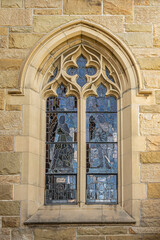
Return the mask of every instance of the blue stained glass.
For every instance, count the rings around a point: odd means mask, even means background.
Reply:
[[[77,62],[78,68],[72,67],[68,68],[67,70],[67,74],[71,76],[78,74],[76,75],[78,75],[77,79],[77,83],[82,87],[86,84],[87,80],[86,79],[86,75],[93,76],[96,72],[97,71],[95,67],[85,67],[87,63],[87,61],[83,56],[82,54],[77,60]]]
[[[107,77],[113,82],[115,82],[112,76],[110,76],[110,73],[107,67],[106,66],[105,70]]]
[[[50,82],[55,79],[55,76],[56,78],[58,71],[58,69],[57,66],[53,72],[53,74],[50,78],[48,82]]]

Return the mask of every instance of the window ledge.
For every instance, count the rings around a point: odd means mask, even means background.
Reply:
[[[116,205],[117,206],[103,206],[97,207],[99,206],[93,207],[92,205],[92,208],[87,206],[82,208],[75,206],[66,207],[64,206],[44,206],[42,207],[24,223],[27,225],[36,224],[74,224],[81,223],[85,224],[89,223],[116,224],[134,224],[136,221],[123,210],[120,206]]]

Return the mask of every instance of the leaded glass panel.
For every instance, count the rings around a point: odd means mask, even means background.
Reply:
[[[97,90],[98,97],[87,97],[86,110],[86,161],[87,183],[87,203],[100,203],[113,204],[117,202],[117,103],[116,98],[112,97],[105,97],[106,92],[106,88],[101,84]]]
[[[46,116],[46,173],[46,203],[76,203],[76,192],[77,170],[77,102],[76,98],[71,96],[67,98],[65,96],[66,92],[66,88],[62,84],[57,90],[58,97],[50,97],[47,99]]]

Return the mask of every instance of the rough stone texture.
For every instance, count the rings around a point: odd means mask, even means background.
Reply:
[[[160,57],[160,49],[158,48],[132,48],[132,51],[137,58],[144,58],[142,57],[147,58]]]
[[[18,59],[22,59],[20,60],[24,59],[29,51],[28,49],[0,49],[0,60],[1,58],[4,59],[14,59],[12,58]]]
[[[13,105],[7,104],[6,106],[6,110],[9,111],[21,111],[22,110],[22,106],[20,105]]]
[[[142,240],[142,237],[139,235],[127,235],[129,236],[124,235],[122,236],[105,236],[107,237],[103,236],[95,236],[97,237],[93,236],[79,236],[78,235],[77,240]]]
[[[142,113],[160,113],[160,106],[158,105],[142,105],[139,107],[139,111]]]
[[[156,57],[154,58],[139,58],[137,59],[140,65],[141,69],[148,70],[160,70],[160,58]]]
[[[141,226],[144,227],[150,227],[148,228],[155,227],[160,227],[160,218],[141,218]]]
[[[20,202],[16,201],[1,201],[0,206],[0,215],[5,216],[16,216],[20,214]]]
[[[150,5],[156,6],[160,6],[160,1],[158,0],[151,0],[150,3]]]
[[[149,1],[150,0],[134,0],[134,5],[139,5],[137,6],[141,5],[148,6],[150,4]]]
[[[32,32],[32,26],[27,26],[23,27],[10,27],[10,32],[13,32],[16,33],[14,32],[19,33],[28,33]]]
[[[62,9],[35,9],[34,12],[35,15],[62,15]]]
[[[25,0],[25,7],[28,8],[60,8],[62,4],[62,1],[58,0]]]
[[[141,6],[143,7],[135,7],[135,12],[134,10],[135,16],[135,24],[136,22],[141,23],[160,23],[160,7],[155,6],[145,7]]]
[[[150,33],[143,33],[143,34],[139,32],[132,32],[128,33],[121,33],[117,35],[121,38],[123,38],[121,39],[127,43],[127,45],[135,47],[152,47],[152,34]]]
[[[0,90],[0,110],[4,110],[4,100],[5,94],[4,90]]]
[[[11,35],[10,33],[9,42],[9,47],[12,48],[21,48],[19,49],[27,48],[31,48],[39,39],[43,37],[43,35],[41,34],[37,34],[23,33],[25,34],[21,33],[12,33]]]
[[[13,198],[13,187],[14,186],[10,185],[4,184],[6,185],[0,185],[0,200],[12,200]]]
[[[22,127],[22,117],[20,112],[0,112],[0,130],[20,130]]]
[[[145,114],[140,114],[140,131],[141,135],[159,135],[160,133],[160,127],[159,114],[143,113]],[[148,108],[149,110],[149,107]]]
[[[160,47],[160,33],[159,35],[160,31],[160,24],[158,25],[153,25],[153,45],[156,47]]]
[[[148,136],[146,140],[148,140],[146,142],[147,150],[152,151],[159,151],[160,147],[160,136]]]
[[[121,15],[131,15],[133,10],[132,1],[133,0],[104,0],[103,3],[104,14]]]
[[[20,172],[20,166],[21,154],[19,153],[0,153],[0,174],[2,175],[19,174]],[[8,138],[6,139],[7,141],[9,137],[0,137],[3,138]]]
[[[160,198],[160,183],[149,183],[148,186],[148,198]]]
[[[157,105],[158,104],[160,104],[160,91],[158,89],[156,92],[155,90],[155,96]]]
[[[126,14],[125,19],[125,23],[133,23],[133,15],[129,15],[127,16]]]
[[[7,36],[8,34],[8,28],[6,27],[0,27],[0,35],[4,35]]]
[[[2,152],[13,151],[14,149],[14,138],[11,136],[0,136],[0,152]],[[1,162],[1,158],[0,160]]]
[[[20,223],[20,221],[19,217],[2,217],[2,227],[5,228],[12,228],[19,227]]]
[[[20,183],[20,176],[8,175],[0,175],[0,184],[9,184],[16,183]]]
[[[141,217],[143,218],[147,217],[154,218],[160,218],[160,210],[159,203],[160,205],[160,200],[156,200],[154,199],[152,200],[142,200],[141,203]]]
[[[105,236],[77,236],[77,240],[105,240],[106,239]]]
[[[28,9],[0,9],[0,25],[5,26],[25,26],[32,25],[32,10]]]
[[[0,48],[7,48],[8,46],[8,38],[5,36],[0,36]]]
[[[10,239],[11,231],[10,229],[0,229],[0,239],[3,240],[10,240],[11,238]]]
[[[107,235],[114,234],[112,235],[116,234],[114,235],[119,234],[123,234],[127,233],[127,229],[126,229],[122,227],[81,227],[83,228],[78,228],[77,234],[80,235]]]
[[[73,228],[65,228],[57,229],[59,228],[53,229],[48,229],[42,228],[44,229],[37,229],[39,228],[35,229],[35,236],[34,240],[43,240],[47,239],[56,240],[75,240],[75,229]]]
[[[23,1],[21,0],[6,0],[8,1],[4,0],[1,0],[1,4],[2,8],[22,8],[23,4]]]
[[[159,71],[155,71],[145,70],[143,71],[142,71],[144,79],[144,84],[146,88],[160,88],[160,73]]]
[[[160,163],[160,152],[142,152],[141,151],[140,156],[141,163]]]
[[[11,233],[12,239],[13,240],[33,240],[33,236],[32,229],[15,229],[13,230],[12,231],[12,235]]]
[[[141,182],[160,182],[160,164],[142,164],[141,167]]]
[[[92,0],[88,1],[84,0],[77,0],[76,3],[76,8],[75,5],[75,0],[63,0],[63,14],[72,15],[91,15],[89,14],[98,15],[96,14],[100,15],[102,12],[101,7],[102,9],[102,0]]]
[[[152,32],[152,25],[150,24],[126,24],[125,27],[125,31],[128,32]]]

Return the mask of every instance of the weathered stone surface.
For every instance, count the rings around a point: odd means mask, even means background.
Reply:
[[[13,230],[12,231],[12,235],[11,233],[12,239],[13,240],[33,240],[33,236],[32,229],[15,229]]]
[[[0,90],[0,110],[4,110],[4,99],[5,95],[4,90]]]
[[[46,0],[48,1],[44,0],[25,0],[25,7],[28,8],[60,8],[62,4],[63,3],[59,0]]]
[[[150,5],[156,6],[160,6],[160,1],[158,0],[151,0],[150,3]]]
[[[0,12],[0,25],[3,26],[25,26],[32,25],[32,10],[28,9],[1,9]]]
[[[156,47],[160,47],[160,33],[159,35],[160,31],[160,23],[158,26],[157,24],[155,25],[154,23],[153,28],[153,45]]]
[[[148,198],[160,198],[160,183],[149,183],[148,186]]]
[[[14,147],[14,137],[10,136],[0,136],[0,152],[2,152],[13,151]],[[0,160],[1,162],[1,158]]]
[[[19,69],[21,64],[22,64],[22,60],[20,59],[0,59],[0,70],[16,69]]]
[[[12,228],[19,227],[20,223],[20,221],[19,217],[2,217],[2,227],[5,228]]]
[[[0,232],[0,239],[3,240],[10,240],[11,238],[10,239],[11,231],[10,229],[2,229],[1,227]]]
[[[104,240],[142,240],[141,235],[127,235],[129,236],[124,235],[122,236],[118,236],[118,239],[117,236],[106,236],[106,239]]]
[[[144,234],[149,234],[147,233],[151,234],[149,233],[156,234],[156,233],[159,234],[160,232],[160,228],[158,227],[152,227],[148,228],[148,227],[133,226],[129,229],[131,229],[135,232],[133,233]]]
[[[43,37],[43,35],[41,34],[37,34],[23,33],[25,34],[21,33],[12,33],[11,35],[10,33],[9,42],[9,47],[12,48],[21,48],[19,49],[27,48],[31,48],[39,39]]]
[[[112,235],[117,234],[123,234],[127,233],[127,229],[126,229],[122,227],[80,227],[82,228],[78,228],[77,234],[80,235],[107,235],[114,234]]]
[[[160,182],[160,164],[142,164],[141,167],[141,182]]]
[[[139,5],[137,6],[141,5],[148,6],[150,4],[149,1],[150,0],[134,0],[134,5]]]
[[[13,187],[14,186],[10,185],[4,184],[6,185],[0,185],[0,200],[12,200],[13,198]]]
[[[140,156],[141,163],[160,163],[160,152],[142,152],[141,151]]]
[[[104,0],[103,3],[104,14],[121,15],[131,15],[133,10],[132,1],[133,0]]]
[[[125,18],[125,23],[133,23],[133,15],[126,15]]]
[[[146,7],[140,6],[142,7],[135,7],[134,15],[135,17],[135,24],[136,22],[143,23],[160,23],[160,7],[154,6]]]
[[[20,105],[14,105],[6,104],[6,110],[9,111],[21,111],[22,110],[22,106]]]
[[[139,109],[140,112],[143,113],[160,113],[160,106],[158,105],[141,105]]]
[[[0,175],[0,184],[5,184],[16,183],[20,183],[20,179],[21,181],[20,176],[8,175]]]
[[[158,71],[143,70],[142,73],[143,71],[144,83],[145,87],[148,88],[160,88],[160,72]]]
[[[160,217],[158,218],[141,218],[141,226],[144,227],[160,227]]]
[[[63,0],[63,14],[72,15],[90,15],[88,14],[98,15],[96,14],[100,15],[102,11],[101,9],[102,7],[102,0],[92,0],[88,1],[84,0],[77,0],[76,3],[76,8],[75,5],[75,1],[73,0]]]
[[[160,136],[148,136],[146,140],[148,140],[146,142],[147,150],[152,151],[159,151],[160,147]]]
[[[1,4],[2,8],[22,8],[23,4],[23,1],[21,0],[6,0],[8,1],[4,0],[1,0]]]
[[[77,236],[77,240],[105,240],[105,236]]]
[[[141,135],[159,135],[160,133],[160,127],[159,114],[143,113],[145,114],[140,114],[140,131]]]
[[[158,89],[156,92],[155,90],[156,103],[159,104],[160,104],[160,91]]]
[[[152,25],[150,24],[125,24],[125,31],[128,32],[152,32]]]
[[[16,201],[1,201],[0,208],[0,215],[5,216],[16,216],[20,214],[20,202]]]
[[[4,35],[7,36],[8,34],[8,28],[6,27],[0,27],[0,35]]]
[[[143,218],[147,217],[146,218],[148,217],[153,218],[159,218],[160,216],[160,210],[159,203],[160,205],[160,200],[156,200],[155,199],[151,200],[142,200],[141,205],[141,217]]]
[[[0,130],[20,130],[22,127],[22,117],[20,112],[9,112],[5,111],[7,112],[0,112]]]
[[[57,229],[59,228],[53,229],[48,229],[42,228],[44,229],[40,229],[36,228],[34,234],[35,232],[35,236],[34,240],[43,240],[47,239],[56,240],[75,240],[75,229],[73,228],[63,228]]]
[[[21,154],[19,153],[0,153],[0,173],[1,175],[14,174],[19,174],[20,172],[20,166]],[[10,137],[0,137],[3,138],[7,138],[6,140],[10,140],[8,139]],[[3,139],[2,140],[3,142]]]
[[[146,58],[159,57],[160,57],[160,49],[158,48],[132,48],[133,53],[134,53],[137,58],[144,58],[142,57]]]
[[[8,38],[5,36],[0,36],[0,48],[7,48],[8,46]]]
[[[22,27],[24,26],[20,27],[10,27],[10,32],[19,33],[28,33],[32,32],[32,26],[28,26]]]
[[[12,58],[18,59],[22,59],[20,60],[24,59],[29,51],[29,49],[0,49],[0,58],[4,59],[8,58],[6,59],[14,59]]]
[[[35,15],[62,15],[62,9],[35,9],[34,12]]]
[[[148,70],[160,70],[160,58],[154,57],[156,58],[139,58],[137,59],[140,65],[141,69]]]
[[[160,235],[158,234],[149,234],[145,235],[147,234],[144,235],[143,233],[142,238],[144,240],[154,240],[152,239],[157,240],[159,240],[160,239]]]
[[[137,47],[151,47],[152,45],[152,35],[151,33],[147,33],[133,32],[129,32],[127,33],[120,33],[117,35],[130,46]]]

